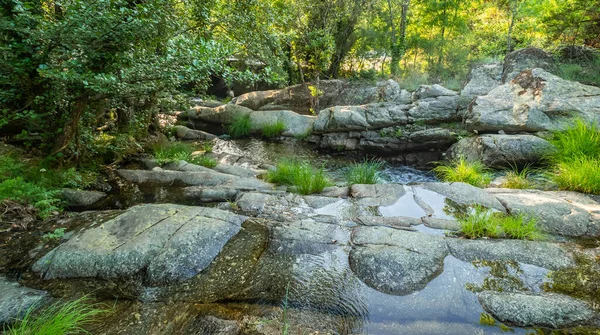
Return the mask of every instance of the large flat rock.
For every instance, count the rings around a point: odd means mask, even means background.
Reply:
[[[13,321],[23,316],[29,308],[35,305],[40,305],[47,296],[46,292],[21,286],[16,282],[10,281],[3,276],[0,276],[0,325]]]
[[[556,329],[567,328],[582,325],[598,324],[598,314],[582,301],[567,296],[555,294],[533,295],[520,293],[484,291],[478,294],[479,300],[484,308],[488,312],[500,321],[508,324],[523,327],[540,327]]]
[[[424,288],[430,281],[442,272],[444,259],[448,253],[448,249],[444,240],[440,237],[384,227],[356,227],[353,232],[352,239],[354,246],[349,256],[351,269],[359,279],[369,286],[381,292],[396,295],[406,295]]]
[[[595,237],[600,236],[600,205],[592,199],[584,195],[573,192],[548,192],[533,190],[488,189],[488,192],[494,195],[507,209],[511,214],[521,214],[536,217],[539,228],[544,231],[553,234],[578,237]]]
[[[133,207],[117,217],[101,224],[84,230],[74,236],[67,242],[54,249],[34,264],[33,270],[42,274],[44,279],[63,278],[83,278],[98,277],[106,279],[111,278],[132,277],[140,272],[149,285],[157,285],[181,281],[192,277],[207,267],[220,252],[223,247],[240,229],[245,217],[213,208],[192,207],[168,204],[159,205],[141,205]]]

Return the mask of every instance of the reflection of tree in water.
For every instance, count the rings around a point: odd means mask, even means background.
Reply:
[[[296,308],[320,312],[332,317],[336,322],[335,326],[340,334],[345,334],[362,330],[363,325],[368,319],[368,309],[366,303],[362,300],[361,283],[354,275],[344,260],[340,260],[335,253],[325,253],[318,256],[310,255],[303,255],[298,258],[295,268],[295,281],[290,285],[289,298],[290,305]],[[340,251],[340,256],[346,254]]]
[[[500,292],[526,292],[532,290],[532,288],[527,286],[521,276],[524,272],[518,262],[510,261],[492,261],[480,260],[472,262],[472,263],[476,268],[489,267],[489,273],[480,285],[472,283],[467,283],[465,288],[473,292],[489,291],[488,290]]]

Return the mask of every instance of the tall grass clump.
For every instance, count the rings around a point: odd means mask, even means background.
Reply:
[[[524,214],[510,215],[492,211],[480,206],[474,206],[472,212],[458,219],[460,226],[460,233],[467,238],[473,239],[485,237],[494,238],[506,237],[506,238],[530,240],[538,240],[543,238],[543,234],[538,230],[536,218],[525,216]]]
[[[217,166],[218,162],[214,159],[205,155],[195,155],[190,158],[189,163],[209,168],[213,168]]]
[[[190,145],[186,143],[182,142],[162,142],[153,146],[153,155],[157,162],[157,163],[162,164],[168,163],[181,160],[189,161],[191,159],[194,148]]]
[[[233,138],[242,138],[248,136],[250,132],[252,125],[251,119],[249,114],[245,114],[245,115],[238,117],[228,126],[227,130],[229,135]]]
[[[563,162],[582,157],[600,158],[600,130],[596,124],[589,124],[580,119],[576,119],[572,126],[564,131],[554,133],[550,141],[556,149],[549,156],[550,160],[554,162]]]
[[[279,120],[275,123],[266,125],[262,127],[261,132],[262,136],[266,138],[271,138],[279,136],[286,130],[286,126],[284,122],[280,120]]]
[[[578,118],[573,125],[564,131],[555,133],[551,141],[555,148],[548,156],[549,161],[552,166],[550,173],[551,180],[555,182],[560,189],[576,191],[587,193],[600,194],[600,128],[595,124],[589,124]]]
[[[501,186],[505,188],[518,189],[524,189],[531,188],[532,184],[529,178],[532,172],[531,167],[528,165],[520,169],[516,166],[512,166],[510,170],[507,171],[504,177],[505,179]]]
[[[441,180],[448,182],[462,182],[470,184],[477,187],[484,187],[491,182],[491,176],[484,164],[478,161],[472,161],[468,160],[463,157],[460,157],[449,162],[441,164],[434,168],[433,171]]]
[[[312,166],[307,162],[303,162],[291,160],[283,160],[277,164],[277,167],[273,170],[269,171],[266,176],[266,180],[273,183],[293,186],[294,191],[303,195],[323,192],[321,191],[326,187],[332,184],[327,177],[323,168],[316,168]]]
[[[353,163],[349,168],[346,174],[346,178],[349,185],[358,184],[376,184],[379,180],[379,174],[384,165],[384,162],[380,160],[370,160],[366,159],[361,163]]]
[[[88,333],[82,327],[91,323],[98,316],[108,311],[95,304],[89,304],[86,297],[73,301],[64,303],[58,302],[51,305],[38,311],[35,306],[28,309],[23,318],[10,325],[4,330],[4,334],[9,335],[52,335],[75,334]]]

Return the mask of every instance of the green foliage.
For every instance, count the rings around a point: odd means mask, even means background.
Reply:
[[[238,117],[229,125],[227,129],[229,135],[233,138],[242,138],[248,136],[252,127],[251,119],[249,114],[245,114],[244,116]]]
[[[311,96],[317,98],[322,96],[323,95],[323,91],[319,89],[315,86],[313,85],[309,85],[308,88]]]
[[[42,239],[47,240],[59,240],[63,238],[65,233],[66,228],[58,228],[53,231],[54,232],[44,234],[42,237]]]
[[[434,168],[433,171],[441,180],[448,182],[463,182],[479,187],[484,187],[490,183],[491,177],[486,167],[480,162],[467,160],[462,157],[449,162],[441,164]]]
[[[209,168],[213,168],[217,166],[218,164],[216,160],[207,156],[203,155],[196,155],[192,156],[189,162],[190,163],[202,166]]]
[[[331,184],[325,173],[323,168],[314,168],[307,162],[303,162],[291,160],[283,160],[277,164],[276,169],[268,171],[266,178],[267,181],[273,183],[293,186],[295,192],[302,194],[307,194],[320,193],[326,187],[331,185]]]
[[[191,162],[194,149],[191,145],[183,142],[179,142],[165,142],[159,143],[153,146],[153,155],[156,160],[158,164],[164,164],[181,160]]]
[[[87,333],[82,327],[93,322],[96,317],[106,312],[101,306],[89,303],[87,297],[65,303],[61,302],[54,303],[48,307],[37,310],[35,305],[27,310],[23,318],[10,325],[5,329],[4,334],[9,335],[42,335],[77,334]]]
[[[260,130],[263,137],[267,138],[271,138],[279,136],[286,130],[286,126],[284,122],[280,120],[279,119],[276,123],[263,126],[261,130]]]
[[[379,179],[379,171],[384,167],[384,162],[380,160],[369,160],[365,159],[362,163],[356,163],[356,162],[349,166],[349,168],[346,174],[346,178],[348,185],[359,184],[374,184],[378,183]]]
[[[600,158],[600,130],[596,124],[590,124],[580,119],[576,119],[572,125],[564,131],[554,133],[550,142],[555,146],[556,150],[550,154],[549,158],[553,161],[563,162],[581,157]]]
[[[501,213],[488,210],[480,206],[475,206],[472,212],[459,218],[460,228],[460,233],[465,237],[474,239],[484,237],[498,238],[503,237],[517,239],[538,240],[543,237],[537,228],[536,219],[532,217],[528,217],[522,214],[514,215],[508,215]]]
[[[33,159],[25,162],[22,157],[7,155],[0,155],[0,199],[8,199],[22,203],[29,203],[37,210],[40,218],[44,219],[50,216],[53,212],[61,210],[60,188],[66,187],[73,188],[83,188],[95,181],[97,177],[96,173],[89,171],[79,171],[74,168],[64,169],[53,169],[44,167],[44,162],[37,161]]]
[[[482,312],[480,316],[480,323],[481,325],[490,326],[495,326],[496,322],[496,321],[491,315],[484,312]]]
[[[504,177],[504,181],[501,186],[505,188],[520,189],[527,189],[532,187],[532,183],[529,178],[532,172],[530,166],[526,166],[520,169],[516,166],[514,166],[509,170],[507,171]]]

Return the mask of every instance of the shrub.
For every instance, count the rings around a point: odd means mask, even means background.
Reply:
[[[191,163],[209,168],[213,168],[217,166],[218,164],[216,160],[207,156],[203,155],[194,155],[196,156],[192,156],[189,162]]]
[[[286,126],[284,122],[279,120],[276,123],[263,126],[261,130],[261,133],[263,137],[267,138],[271,138],[279,136],[286,130]]]
[[[268,172],[266,176],[266,180],[273,183],[293,186],[296,192],[304,195],[322,192],[323,189],[331,184],[322,167],[318,169],[305,162],[285,160],[279,163],[275,169]]]
[[[157,162],[157,163],[162,164],[181,160],[190,161],[194,150],[192,146],[186,143],[182,142],[161,142],[153,147],[153,155]]]
[[[349,185],[356,184],[376,184],[379,180],[379,171],[384,167],[384,162],[379,160],[369,160],[365,159],[362,163],[353,163],[346,174],[346,178]]]
[[[503,237],[517,239],[538,240],[544,237],[537,228],[536,219],[532,217],[527,217],[523,214],[513,215],[508,215],[498,212],[493,212],[480,206],[475,206],[471,213],[458,219],[460,226],[460,233],[465,237],[474,239],[484,237],[498,238]]]
[[[245,114],[244,116],[238,117],[229,125],[227,129],[229,134],[233,138],[241,138],[245,137],[249,135],[252,125],[251,119],[249,114]]]
[[[103,314],[107,311],[94,304],[89,304],[86,297],[77,300],[65,303],[59,302],[53,304],[48,307],[44,308],[38,312],[35,305],[27,310],[23,318],[14,323],[7,328],[4,333],[8,335],[41,335],[70,334],[87,333],[82,327],[92,322],[96,316]]]
[[[462,157],[461,158],[453,160],[448,163],[442,164],[434,168],[433,171],[441,180],[448,182],[463,182],[479,187],[484,187],[491,182],[491,177],[486,167],[480,162],[467,160]]]
[[[52,212],[60,210],[61,200],[59,196],[60,192],[59,190],[46,187],[36,183],[26,181],[21,177],[13,177],[0,182],[0,199],[8,199],[23,203],[28,203],[38,210],[38,214],[40,218],[44,219],[50,216]]]

